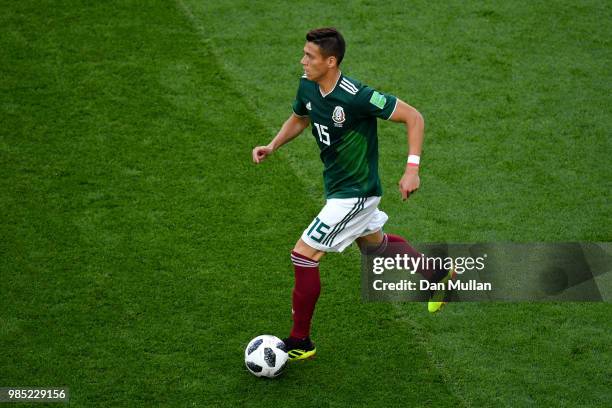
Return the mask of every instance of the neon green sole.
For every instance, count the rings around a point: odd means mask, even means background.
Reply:
[[[308,359],[313,358],[316,353],[316,348],[312,349],[314,350],[306,351],[297,349],[295,350],[290,350],[288,354],[289,358],[289,361],[295,361],[304,360]]]
[[[435,313],[440,311],[448,302],[444,301],[447,291],[445,290],[439,290],[434,293],[432,297],[428,302],[428,311],[431,313]],[[449,281],[455,278],[456,274],[453,268],[449,272],[440,282],[442,282],[446,285]]]
[[[447,302],[443,302],[429,301],[428,304],[428,311],[431,313],[435,313],[439,311],[445,306]]]

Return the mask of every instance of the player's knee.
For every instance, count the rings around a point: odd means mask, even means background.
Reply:
[[[294,247],[292,251],[300,255],[316,262],[317,262],[324,256],[324,252],[311,247],[307,244],[300,238]]]

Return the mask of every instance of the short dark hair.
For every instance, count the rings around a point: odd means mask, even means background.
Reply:
[[[306,40],[319,46],[324,57],[334,56],[337,60],[337,65],[339,65],[343,59],[346,47],[344,39],[340,32],[336,28],[330,27],[326,27],[324,28],[319,28],[309,31],[306,36]]]

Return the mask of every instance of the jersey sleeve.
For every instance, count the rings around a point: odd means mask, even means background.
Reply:
[[[308,111],[301,97],[303,82],[304,81],[300,80],[300,84],[297,91],[295,100],[294,101],[292,105],[293,112],[297,115],[300,116],[308,116]]]
[[[397,98],[393,95],[381,93],[370,87],[364,86],[357,95],[356,102],[356,108],[363,116],[374,116],[383,119],[388,120],[395,110],[397,102]]]

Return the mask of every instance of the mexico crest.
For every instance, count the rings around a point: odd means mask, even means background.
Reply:
[[[334,110],[332,115],[332,119],[336,126],[343,126],[341,125],[345,120],[345,113],[342,106],[336,106]]]

